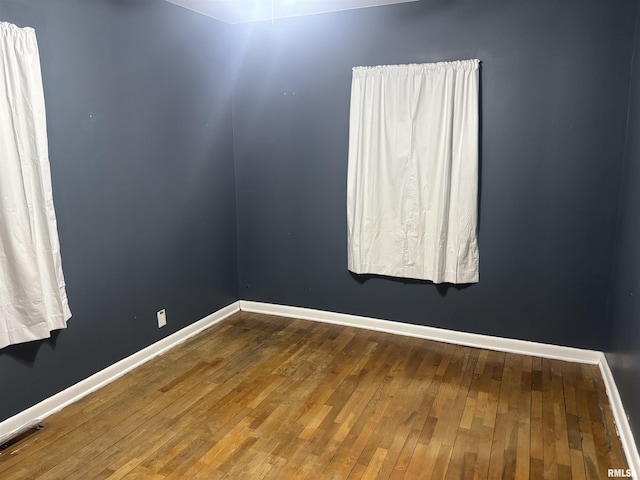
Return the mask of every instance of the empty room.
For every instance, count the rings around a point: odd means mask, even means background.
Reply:
[[[186,478],[363,479],[565,479],[639,478],[640,463],[640,0],[0,0],[0,479]]]

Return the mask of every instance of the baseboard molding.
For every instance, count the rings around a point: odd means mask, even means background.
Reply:
[[[368,329],[389,333],[409,336],[473,347],[582,363],[599,365],[611,405],[617,429],[629,466],[633,470],[635,479],[640,480],[635,474],[640,474],[640,458],[622,402],[613,376],[609,368],[604,352],[512,339],[455,331],[353,315],[304,308],[241,300],[240,307],[242,311],[289,317]]]
[[[636,474],[640,474],[640,456],[613,376],[605,356],[602,352],[456,331],[373,318],[298,307],[239,300],[172,334],[39,403],[0,423],[0,444],[36,424],[65,407],[119,378],[123,375],[239,311],[267,314],[349,326],[473,347],[575,362],[599,365],[611,405],[619,436],[630,467]]]
[[[610,402],[618,435],[621,441],[630,468],[634,473],[633,478],[637,480],[640,478],[640,457],[623,404],[612,373],[604,354],[602,354],[599,366],[607,392],[608,397]]]
[[[240,303],[237,301],[176,332],[108,367],[8,419],[0,423],[0,444],[34,425],[68,405],[77,401],[89,394],[110,383],[132,370],[167,351],[240,310]]]
[[[450,330],[353,315],[296,307],[241,300],[239,308],[243,311],[283,316],[355,327],[439,341],[473,347],[542,357],[568,361],[592,364],[598,364],[602,356],[601,352],[583,349],[532,342]]]

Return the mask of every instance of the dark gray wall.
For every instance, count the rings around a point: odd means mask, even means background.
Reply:
[[[611,325],[605,319],[625,129],[636,1],[512,1],[424,0],[418,3],[229,27],[162,1],[142,0],[0,0],[0,20],[36,27],[39,38],[48,115],[52,175],[65,274],[73,314],[69,327],[49,340],[0,349],[0,384],[12,387],[0,390],[0,421],[239,298],[311,307],[516,338],[601,349],[612,332],[610,358],[625,404],[637,426],[640,327],[637,318],[639,231],[636,221],[640,198],[633,188],[640,180],[640,122],[639,61],[635,63],[617,258],[611,300]],[[480,222],[481,282],[468,288],[440,287],[424,282],[353,276],[346,271],[345,194],[351,66],[462,59],[482,59],[482,121]],[[237,266],[233,146],[235,136],[239,264]],[[170,325],[159,331],[155,325],[155,310],[166,307]],[[235,77],[229,76],[231,42],[235,42]],[[235,80],[233,130],[231,118],[230,83]]]
[[[640,56],[640,15],[638,15],[636,31],[629,109],[629,119],[621,195],[613,279],[611,288],[610,321],[611,342],[607,349],[607,359],[613,373],[634,433],[636,442],[640,442]]]
[[[415,3],[282,20],[238,27],[236,40],[241,61],[234,90],[234,129],[238,203],[239,292],[243,299],[324,309],[454,329],[601,350],[606,332],[605,314],[624,139],[636,0],[539,1],[517,2],[510,1],[425,0]],[[481,59],[482,121],[480,222],[480,283],[466,288],[438,287],[426,282],[351,275],[346,269],[346,179],[351,66],[427,62],[467,58]]]
[[[162,1],[124,0],[0,0],[0,20],[37,28],[47,109],[53,188],[67,289],[73,316],[67,329],[54,334],[51,340],[8,347],[0,351],[0,421],[20,411],[226,305],[238,299],[234,172],[231,120],[228,26]],[[167,308],[168,326],[157,329],[155,311]]]

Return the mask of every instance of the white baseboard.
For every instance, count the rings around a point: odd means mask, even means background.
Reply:
[[[575,362],[593,364],[598,364],[602,356],[601,352],[583,349],[532,342],[457,331],[360,316],[296,307],[240,300],[240,307],[241,311],[260,313],[311,320],[361,328],[439,341],[473,347],[542,357]]]
[[[298,307],[240,300],[240,310],[244,311],[330,323],[426,339],[466,346],[539,357],[550,358],[571,362],[586,363],[599,366],[609,398],[619,436],[630,468],[635,473],[640,474],[640,458],[623,405],[604,353],[598,351],[511,339],[456,331],[379,319]]]
[[[137,352],[58,393],[0,423],[0,444],[14,436],[40,422],[45,418],[113,381],[146,362],[158,356],[240,310],[239,302],[237,301]]]
[[[602,352],[456,331],[373,318],[304,308],[240,300],[229,305],[169,336],[110,366],[86,379],[0,423],[0,443],[16,435],[70,404],[97,390],[146,362],[158,356],[240,310],[250,312],[289,317],[355,327],[473,347],[575,362],[599,365],[611,405],[619,436],[630,467],[636,474],[640,474],[640,458],[620,396],[605,356]]]
[[[634,479],[639,480],[636,474],[640,474],[640,459],[627,417],[613,377],[603,352],[576,348],[462,332],[353,315],[296,307],[240,300],[240,309],[244,311],[324,322],[391,333],[480,348],[595,365],[599,366],[611,405],[619,435],[630,468],[634,473]]]
[[[628,418],[625,412],[619,392],[616,385],[615,380],[607,362],[606,357],[603,353],[599,366],[607,392],[611,406],[618,435],[621,441],[630,468],[634,474],[633,478],[638,480],[640,473],[640,457],[629,423]]]

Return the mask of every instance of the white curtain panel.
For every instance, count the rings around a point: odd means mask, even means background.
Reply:
[[[52,330],[64,328],[71,315],[66,295],[52,193],[49,162],[44,98],[36,36],[33,28],[22,28],[0,21],[0,348],[13,344],[49,337]]]
[[[458,284],[479,282],[479,259],[477,232],[479,60],[463,60],[451,62],[354,68],[352,78],[347,193],[348,249],[348,267],[351,272],[430,280],[436,283],[453,283]]]

